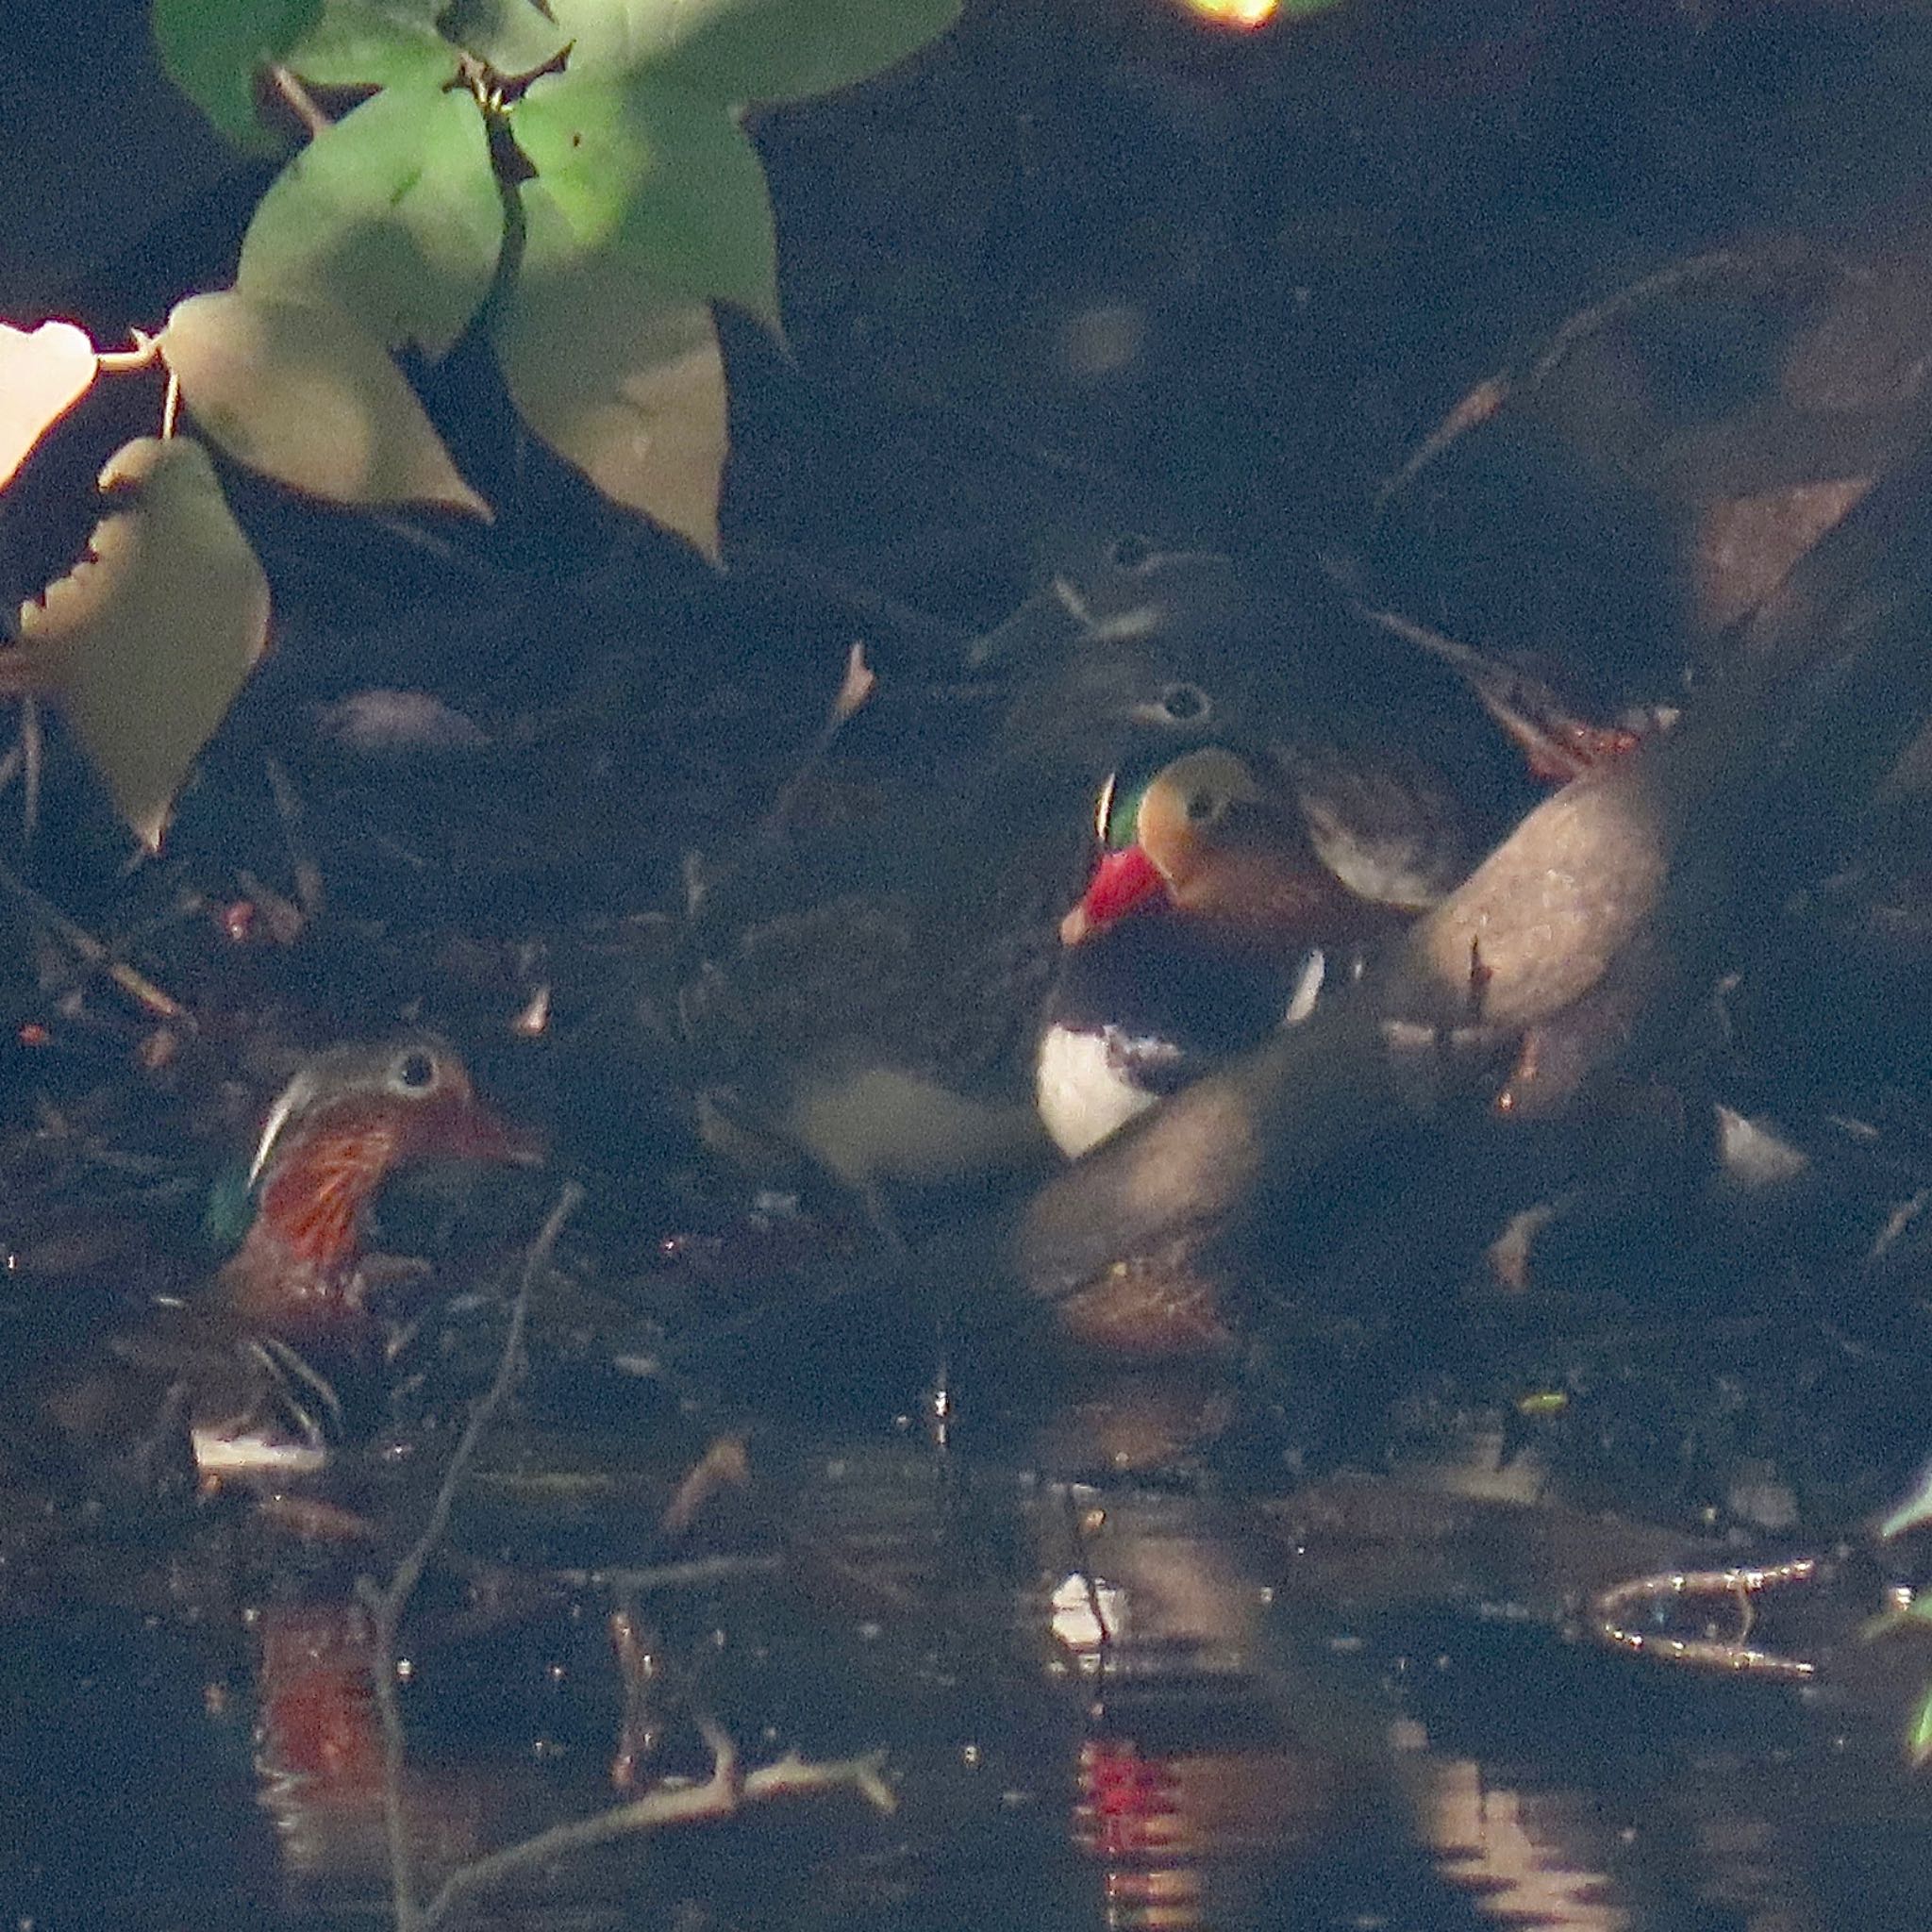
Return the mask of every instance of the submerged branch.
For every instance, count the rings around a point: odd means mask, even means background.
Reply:
[[[418,1923],[421,1932],[434,1932],[462,1904],[517,1873],[627,1838],[678,1826],[730,1819],[750,1805],[835,1789],[852,1788],[883,1813],[896,1809],[896,1796],[883,1775],[883,1753],[818,1763],[793,1754],[747,1773],[741,1772],[736,1743],[712,1719],[701,1716],[697,1722],[713,1757],[710,1775],[700,1784],[661,1784],[639,1798],[537,1834],[459,1869],[446,1881]]]

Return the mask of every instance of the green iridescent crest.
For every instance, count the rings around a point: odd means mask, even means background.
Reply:
[[[1127,850],[1138,841],[1140,815],[1144,799],[1154,781],[1152,777],[1124,781],[1120,773],[1110,774],[1102,790],[1096,806],[1095,831],[1098,841],[1109,851]]]

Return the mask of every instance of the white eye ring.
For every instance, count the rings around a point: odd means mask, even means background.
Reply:
[[[427,1047],[412,1046],[398,1054],[389,1067],[386,1082],[391,1091],[408,1098],[421,1098],[435,1091],[442,1083],[443,1070],[438,1056]]]

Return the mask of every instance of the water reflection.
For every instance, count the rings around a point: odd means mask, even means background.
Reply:
[[[357,1603],[269,1604],[253,1614],[257,1644],[258,1801],[275,1827],[287,1908],[295,1919],[327,1918],[354,1900],[379,1908],[390,1895],[391,1861],[385,1828],[385,1753],[374,1690],[375,1641],[368,1612]],[[418,1867],[446,1872],[485,1850],[483,1791],[475,1774],[442,1769],[406,1773],[398,1797]]]
[[[687,1700],[697,1694],[739,1742],[745,1769],[879,1750],[899,1808],[888,1818],[849,1791],[816,1793],[551,1863],[458,1920],[911,1932],[1469,1932],[1485,1924],[1557,1932],[1921,1932],[1932,1886],[1932,1792],[1905,1772],[1900,1735],[1924,1666],[1911,1646],[1857,1641],[1863,1605],[1850,1569],[1774,1594],[1765,1635],[1821,1661],[1808,1685],[1695,1673],[1600,1648],[1588,1611],[1609,1569],[1673,1560],[1658,1533],[1544,1507],[1469,1503],[1383,1480],[1311,1489],[1264,1510],[1191,1488],[1050,1481],[1012,1468],[943,1461],[909,1437],[801,1455],[788,1478],[783,1530],[740,1559],[597,1573],[490,1606],[446,1583],[406,1639],[408,1758],[397,1794],[425,1894],[450,1871],[542,1827],[708,1772]],[[232,1627],[212,1602],[195,1624],[68,1611],[66,1631],[16,1615],[8,1657],[6,1901],[41,1924],[92,1923],[130,1903],[125,1874],[144,1872],[160,1904],[124,1922],[326,1924],[389,1912],[383,1742],[372,1691],[369,1620],[351,1593],[295,1595],[288,1574]]]
[[[1591,1856],[1591,1840],[1602,1828],[1598,1804],[1579,1793],[1529,1792],[1495,1784],[1474,1759],[1447,1759],[1431,1764],[1420,1783],[1415,1816],[1419,1837],[1437,1857],[1442,1874],[1478,1896],[1485,1915],[1509,1924],[1547,1928],[1547,1932],[1625,1932],[1635,1922],[1613,1879]]]

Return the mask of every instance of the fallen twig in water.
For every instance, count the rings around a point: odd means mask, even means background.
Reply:
[[[713,1757],[710,1775],[701,1784],[664,1783],[635,1800],[537,1834],[459,1869],[446,1881],[423,1915],[408,1922],[420,1932],[430,1932],[469,1898],[519,1871],[624,1838],[682,1824],[723,1820],[756,1803],[850,1786],[884,1813],[896,1809],[896,1797],[882,1773],[883,1752],[817,1764],[791,1755],[745,1774],[741,1771],[736,1744],[714,1720],[698,1713],[694,1719]]]
[[[710,1715],[694,1711],[693,1720],[712,1756],[712,1772],[702,1784],[667,1781],[633,1800],[530,1836],[452,1872],[425,1907],[419,1904],[401,1790],[406,1742],[396,1688],[396,1638],[408,1603],[446,1527],[460,1484],[482,1439],[515,1385],[534,1281],[583,1194],[576,1183],[567,1183],[525,1257],[494,1378],[475,1406],[449,1462],[423,1531],[382,1590],[365,1577],[359,1592],[372,1616],[372,1673],[384,1752],[383,1802],[396,1932],[427,1932],[448,1923],[462,1904],[516,1873],[620,1839],[680,1824],[724,1820],[751,1805],[827,1790],[852,1788],[881,1812],[896,1809],[896,1796],[883,1775],[884,1752],[823,1762],[809,1761],[793,1753],[747,1773],[741,1769],[736,1743]],[[647,1583],[659,1580],[664,1573],[642,1573]]]
[[[1816,1674],[1815,1663],[1756,1647],[1747,1642],[1756,1623],[1756,1597],[1768,1591],[1813,1579],[1820,1565],[1808,1557],[1774,1565],[1685,1572],[1668,1572],[1634,1578],[1598,1593],[1591,1604],[1591,1632],[1606,1646],[1662,1661],[1732,1673],[1804,1681]],[[1673,1636],[1658,1628],[1640,1629],[1624,1621],[1633,1609],[1652,1623],[1662,1603],[1727,1603],[1735,1612],[1739,1624],[1734,1634],[1696,1638]]]

